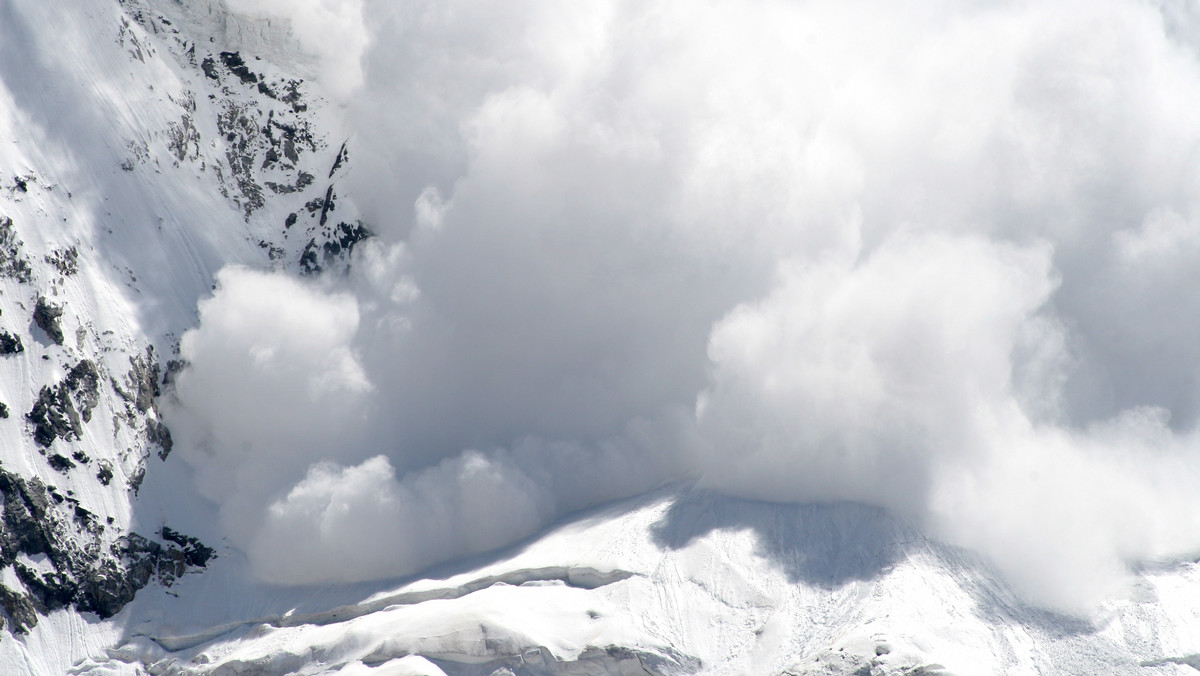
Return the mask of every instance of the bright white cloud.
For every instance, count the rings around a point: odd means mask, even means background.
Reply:
[[[785,500],[863,500],[905,513],[949,541],[982,551],[1036,599],[1064,608],[1083,608],[1113,588],[1127,562],[1197,548],[1195,481],[1200,392],[1200,300],[1188,271],[1200,268],[1194,224],[1200,211],[1200,66],[1192,46],[1178,39],[1179,10],[1126,0],[1034,3],[733,2],[603,2],[569,13],[554,3],[379,2],[361,4],[362,24],[371,27],[364,86],[348,112],[357,131],[353,198],[382,236],[357,254],[352,275],[321,290],[276,276],[230,270],[185,341],[179,423],[205,452],[190,452],[208,495],[239,506],[240,540],[264,578],[295,582],[379,578],[513,541],[567,510],[689,476],[746,496]],[[317,2],[288,5],[301,24],[336,7]],[[334,555],[364,545],[362,561],[339,573]]]
[[[200,304],[201,329],[187,332],[181,340],[181,356],[191,366],[179,374],[175,391],[188,410],[177,417],[178,435],[198,452],[188,456],[196,467],[202,493],[219,503],[232,532],[244,539],[254,527],[255,514],[274,493],[302,476],[307,464],[358,444],[372,387],[353,349],[359,318],[356,303],[351,295],[327,295],[292,278],[229,267],[220,273],[214,296]]]
[[[492,458],[472,452],[445,461],[425,471],[411,474],[398,483],[389,460],[380,455],[348,469],[327,463],[316,463],[286,496],[269,505],[265,523],[250,545],[251,562],[264,578],[276,582],[294,584],[368,580],[411,573],[452,556],[494,549],[530,534],[553,514],[542,489],[501,457]]]
[[[1046,302],[1055,286],[1046,245],[1023,249],[976,238],[897,235],[860,263],[836,261],[788,270],[766,300],[736,308],[714,327],[708,351],[713,368],[712,383],[699,397],[697,418],[710,455],[706,462],[716,486],[746,494],[781,499],[852,499],[887,505],[909,514],[922,514],[936,467],[947,463],[972,462],[1019,407],[1013,396],[1013,353],[1023,325]]]

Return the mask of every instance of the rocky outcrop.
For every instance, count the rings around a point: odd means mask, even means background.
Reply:
[[[62,306],[52,303],[43,296],[38,296],[33,315],[33,321],[55,344],[64,345],[64,336],[61,326],[61,320],[64,310]]]
[[[24,351],[24,346],[20,336],[6,331],[0,331],[0,355],[8,355],[20,353]]]
[[[123,384],[114,379],[111,382],[113,390],[126,404],[124,418],[130,425],[138,426],[140,420],[144,420],[144,436],[148,445],[156,448],[160,459],[165,460],[173,448],[173,442],[170,431],[158,418],[157,397],[162,393],[159,386],[161,369],[153,350],[149,348],[143,356],[130,357],[130,371],[126,374]]]
[[[99,402],[99,374],[94,363],[85,359],[74,366],[62,382],[53,387],[44,386],[26,418],[33,426],[34,439],[39,446],[47,449],[56,439],[79,440],[83,433],[83,423],[90,421],[92,411]]]
[[[183,555],[185,563],[190,566],[203,567],[215,556],[215,551],[210,547],[206,546],[194,537],[182,534],[164,525],[161,531],[161,537],[166,541],[178,546]]]
[[[302,253],[299,261],[301,272],[307,275],[317,274],[338,261],[348,259],[354,248],[358,243],[373,235],[360,221],[352,225],[340,221],[336,226],[329,228],[322,228],[321,237],[324,241],[319,241],[317,237],[312,237]]]
[[[68,277],[78,273],[78,249],[74,246],[55,250],[45,256],[44,260],[54,268],[60,275]]]
[[[39,615],[66,607],[107,618],[149,583],[169,584],[188,570],[205,567],[215,553],[204,543],[169,528],[140,534],[100,512],[113,501],[134,500],[143,478],[173,451],[173,438],[158,412],[157,400],[179,362],[160,361],[149,345],[178,345],[177,334],[187,328],[171,324],[158,335],[145,335],[141,324],[108,314],[106,283],[124,284],[131,298],[146,291],[139,264],[119,265],[103,257],[112,243],[137,228],[117,229],[125,215],[114,198],[90,228],[79,227],[73,215],[83,204],[51,177],[25,165],[27,158],[14,153],[0,158],[0,199],[0,225],[0,279],[8,308],[24,308],[23,320],[0,331],[0,356],[23,354],[4,363],[25,373],[13,400],[21,402],[6,428],[14,433],[11,453],[37,469],[37,476],[22,476],[0,465],[0,572],[0,618],[9,630],[21,632],[36,624]],[[100,196],[112,185],[152,186],[173,172],[223,196],[212,208],[231,210],[218,220],[232,227],[244,224],[247,242],[261,243],[265,262],[275,268],[318,273],[347,262],[357,243],[372,235],[349,200],[339,200],[338,185],[350,158],[346,143],[324,137],[319,91],[250,52],[256,42],[222,42],[195,31],[206,24],[177,20],[175,6],[134,0],[120,0],[114,28],[119,49],[128,54],[133,78],[154,91],[160,108],[122,128],[122,135],[111,140],[114,180],[95,192]],[[177,77],[162,82],[144,74],[149,67],[161,70],[164,55],[177,60]],[[175,204],[168,199],[158,217],[158,233],[188,215],[165,211]],[[147,227],[149,247],[155,234]],[[140,128],[148,120],[158,128]]]
[[[131,405],[140,413],[146,413],[152,410],[156,410],[155,402],[160,393],[159,381],[161,369],[152,349],[148,349],[144,356],[134,356],[129,358],[130,370],[126,375],[124,384],[112,381],[113,389],[121,398]]]
[[[0,276],[8,277],[21,282],[30,282],[32,270],[28,260],[22,254],[22,242],[18,239],[12,219],[8,216],[0,215]]]
[[[173,449],[173,441],[169,429],[159,421],[151,419],[146,421],[146,429],[145,433],[146,439],[149,444],[158,448],[158,457],[162,460],[166,460],[168,456]]]
[[[0,494],[3,500],[3,518],[0,524],[0,568],[11,566],[22,584],[17,589],[0,584],[0,602],[11,631],[24,632],[37,623],[37,615],[69,606],[105,618],[113,615],[134,598],[135,593],[154,580],[169,586],[190,568],[202,568],[216,555],[197,540],[164,527],[160,534],[164,542],[156,542],[134,532],[114,537],[96,515],[83,508],[75,498],[65,496],[36,478],[25,479],[0,467]]]

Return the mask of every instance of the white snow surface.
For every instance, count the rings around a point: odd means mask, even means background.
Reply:
[[[1200,651],[1200,567],[1190,561],[1142,572],[1129,597],[1113,600],[1091,619],[1058,616],[1023,605],[976,556],[927,540],[915,529],[876,508],[853,504],[783,505],[735,500],[683,485],[574,516],[531,541],[499,553],[431,571],[426,578],[392,583],[294,591],[248,583],[237,556],[225,557],[203,575],[190,576],[170,590],[149,590],[110,622],[88,624],[62,612],[22,643],[9,640],[0,645],[37,651],[42,644],[71,637],[72,674],[465,674],[518,673],[899,674],[904,673],[1003,674],[1187,674],[1184,660]]]

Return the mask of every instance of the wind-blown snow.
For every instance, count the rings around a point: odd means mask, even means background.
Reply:
[[[730,2],[613,2],[568,9],[554,3],[362,3],[362,22],[371,33],[328,60],[327,87],[351,86],[360,44],[364,82],[346,99],[353,137],[352,199],[380,236],[357,250],[350,277],[306,284],[243,271],[227,272],[183,346],[188,361],[173,418],[206,494],[222,503],[230,532],[265,579],[292,582],[385,577],[516,540],[568,510],[688,476],[741,496],[787,501],[856,500],[894,509],[947,540],[984,553],[1041,603],[1079,610],[1112,592],[1130,562],[1200,549],[1199,349],[1200,295],[1195,293],[1200,199],[1200,63],[1180,12],[1133,0],[1040,3]],[[290,18],[298,39],[338,6],[351,25],[359,5],[252,3],[243,8]],[[343,567],[337,554],[350,546],[359,561]]]

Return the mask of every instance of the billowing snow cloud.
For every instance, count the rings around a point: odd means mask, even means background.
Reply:
[[[971,237],[935,235],[915,236],[901,234],[883,243],[859,264],[834,261],[782,271],[780,281],[766,299],[736,308],[715,326],[710,339],[711,385],[698,396],[697,419],[708,453],[703,463],[718,486],[741,493],[775,499],[849,499],[880,503],[918,515],[924,510],[937,478],[934,471],[947,464],[974,464],[1011,416],[1022,416],[1013,380],[1021,365],[1014,358],[1023,341],[1043,341],[1035,314],[1054,290],[1048,246],[1024,249]]]
[[[1200,62],[1175,9],[1132,0],[1030,3],[747,2],[598,2],[582,8],[543,2],[367,2],[360,5],[370,44],[362,56],[366,81],[348,112],[355,128],[353,198],[381,235],[357,252],[350,277],[310,284],[243,270],[227,271],[182,348],[191,365],[180,377],[178,423],[206,494],[227,506],[231,533],[265,579],[299,583],[407,574],[444,559],[513,542],[569,510],[688,477],[739,495],[785,501],[856,500],[885,506],[993,560],[1026,593],[1057,608],[1082,609],[1116,588],[1129,562],[1199,549],[1200,295],[1194,291],[1200,260]],[[332,9],[324,2],[288,5],[297,27]],[[360,559],[348,567],[338,553],[350,546]]]
[[[266,275],[239,268],[227,268],[219,274],[217,295],[199,305],[202,330],[187,332],[181,342],[181,356],[195,366],[180,373],[177,383],[178,397],[189,405],[188,415],[178,417],[179,432],[191,440],[197,459],[197,477],[202,493],[222,505],[223,517],[230,532],[239,538],[250,538],[254,513],[264,507],[264,498],[302,478],[308,464],[362,444],[358,430],[366,416],[371,386],[352,346],[360,316],[352,296],[324,294],[288,277]]]
[[[223,0],[230,11],[242,16],[288,21],[294,38],[305,52],[319,60],[320,66],[319,78],[327,91],[337,98],[343,99],[349,96],[363,83],[361,60],[367,46],[368,34],[364,22],[362,0]]]

